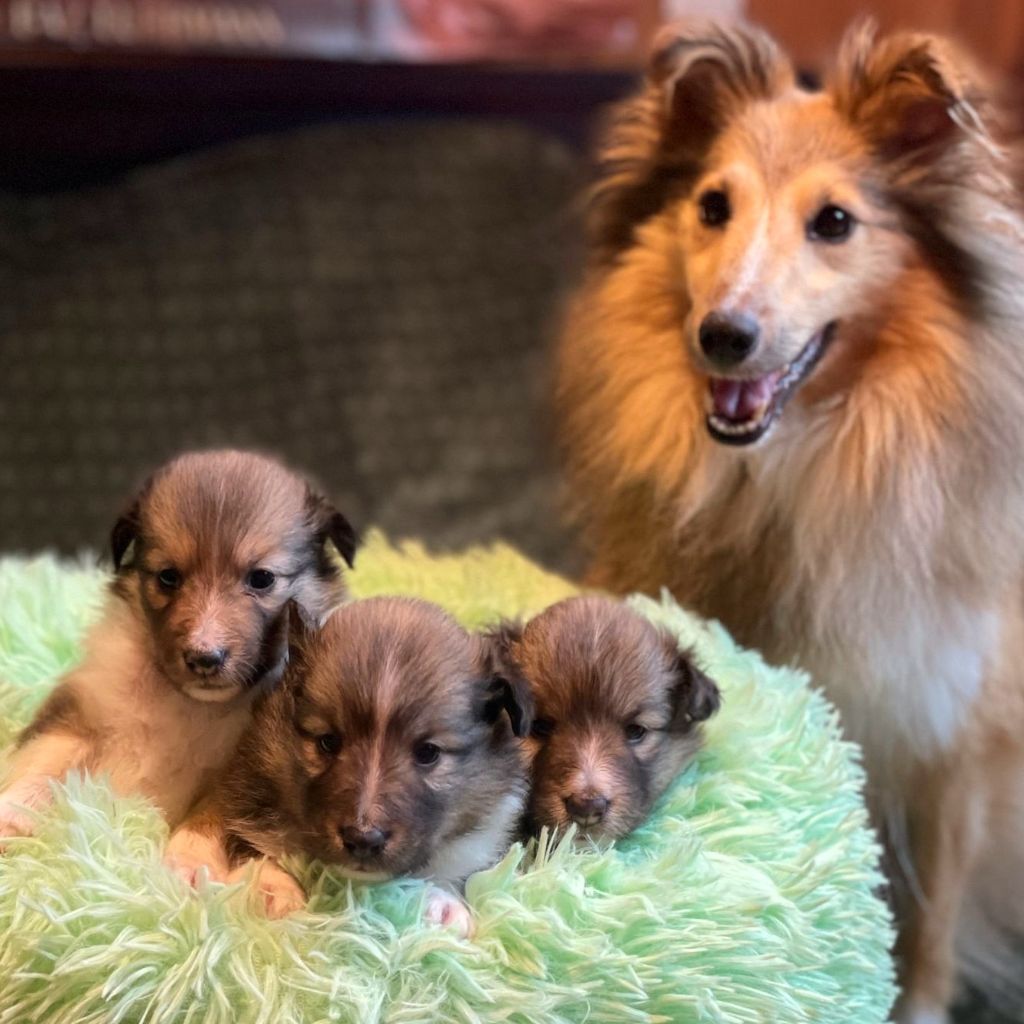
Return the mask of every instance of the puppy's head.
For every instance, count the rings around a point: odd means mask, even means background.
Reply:
[[[508,626],[496,635],[504,657],[516,665],[530,685],[535,704],[530,746],[533,752],[533,783],[528,811],[534,827],[564,828],[574,822],[583,835],[599,840],[623,837],[645,820],[655,802],[699,748],[699,724],[717,710],[720,700],[718,689],[669,638],[619,602],[599,597],[580,597],[560,602],[528,622],[524,630]]]
[[[148,480],[128,511],[115,524],[111,537],[116,592],[137,607],[148,622],[157,661],[171,684],[198,701],[224,702],[256,684],[274,679],[283,667],[286,650],[286,603],[292,598],[310,620],[318,621],[345,596],[340,571],[327,546],[330,541],[350,566],[358,539],[345,518],[298,476],[271,459],[255,454],[226,450],[185,454],[164,466]]]
[[[291,653],[284,685],[273,697],[274,714],[261,717],[250,742],[262,748],[246,754],[260,758],[261,774],[270,779],[277,801],[293,822],[289,844],[367,881],[423,871],[449,844],[478,830],[500,805],[513,800],[521,811],[526,789],[526,760],[518,737],[530,729],[530,697],[525,685],[496,674],[488,642],[465,631],[440,608],[422,601],[402,598],[376,598],[342,606],[315,634],[293,615]],[[263,848],[260,836],[245,836],[256,848]]]

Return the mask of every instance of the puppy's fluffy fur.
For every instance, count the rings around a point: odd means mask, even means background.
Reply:
[[[86,640],[84,660],[56,688],[19,739],[5,790],[0,795],[0,837],[31,831],[31,810],[48,799],[50,782],[72,770],[109,773],[117,790],[142,793],[154,800],[172,825],[183,817],[199,793],[225,764],[249,718],[254,697],[274,685],[282,673],[286,651],[286,605],[293,600],[316,622],[344,597],[342,576],[325,546],[330,539],[351,565],[357,540],[348,521],[300,478],[269,458],[233,450],[185,454],[157,471],[112,530],[111,545],[116,573],[103,615]]]
[[[1024,460],[1019,441],[1024,414],[1024,239],[992,91],[967,58],[944,39],[911,33],[878,40],[865,28],[850,33],[823,92],[804,92],[774,42],[756,30],[704,24],[673,26],[661,36],[644,93],[618,109],[602,154],[602,176],[593,194],[590,268],[570,315],[560,352],[559,397],[576,507],[593,555],[591,582],[620,591],[670,589],[681,601],[725,622],[742,642],[809,670],[842,710],[845,729],[864,745],[872,807],[892,851],[901,925],[902,1022],[940,1022],[953,992],[955,934],[982,925],[963,946],[988,990],[1021,978],[990,926],[1024,924],[1019,875],[1024,845],[1024,645]]]
[[[215,879],[226,879],[238,865],[259,856],[273,859],[262,867],[260,881],[269,913],[276,916],[302,905],[304,893],[273,861],[287,854],[302,854],[340,867],[350,876],[371,882],[409,874],[457,885],[475,871],[494,863],[510,845],[524,807],[527,785],[526,755],[519,738],[530,728],[530,692],[521,680],[499,676],[490,644],[464,630],[437,606],[408,598],[375,598],[342,606],[314,635],[293,615],[290,663],[282,686],[259,707],[223,781],[202,810],[172,838],[169,856],[184,872],[204,865]]]
[[[510,623],[494,633],[502,658],[528,681],[534,703],[534,718],[529,745],[532,762],[527,824],[531,831],[576,825],[581,835],[597,840],[622,838],[644,821],[656,801],[698,751],[702,739],[700,725],[720,707],[719,689],[678,647],[674,639],[619,602],[595,595],[560,601],[521,627]]]

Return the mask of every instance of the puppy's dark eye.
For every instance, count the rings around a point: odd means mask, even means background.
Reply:
[[[633,744],[638,744],[648,735],[648,729],[638,723],[633,722],[625,727],[625,736],[628,743]]]
[[[731,218],[731,205],[727,194],[720,190],[710,190],[703,193],[698,200],[699,213],[701,221],[705,226],[714,227],[723,225]]]
[[[808,226],[808,237],[813,240],[820,240],[830,242],[840,242],[844,240],[850,235],[855,223],[853,216],[847,211],[833,204],[828,204],[819,211]]]
[[[316,738],[316,745],[319,751],[328,756],[334,756],[340,751],[342,744],[342,739],[338,734],[334,733],[321,735]]]
[[[415,763],[422,767],[429,767],[435,765],[439,760],[441,753],[440,748],[435,744],[428,742],[418,743],[413,752]]]
[[[265,591],[270,589],[273,585],[275,581],[275,576],[273,572],[265,569],[253,569],[248,575],[246,579],[246,583],[251,589],[259,591]]]
[[[158,584],[164,591],[172,591],[176,589],[181,585],[182,579],[181,573],[170,566],[159,571],[156,576]]]
[[[555,722],[550,719],[539,718],[541,719],[535,719],[532,725],[530,735],[536,739],[545,739],[551,736],[555,729]]]

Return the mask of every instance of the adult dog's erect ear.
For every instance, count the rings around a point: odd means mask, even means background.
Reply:
[[[698,176],[705,153],[728,119],[743,103],[773,97],[794,83],[791,65],[768,35],[749,27],[695,19],[666,26],[656,38],[643,93],[616,106],[603,133],[598,160],[598,177],[591,191],[588,206],[588,229],[593,257],[599,262],[608,262],[631,243],[635,228],[660,210],[672,194],[687,187]]]
[[[837,107],[867,139],[882,158],[929,165],[950,148],[966,144],[992,151],[990,134],[997,120],[989,89],[972,61],[952,42],[939,36],[919,33],[899,33],[877,40],[873,23],[865,22],[852,29],[844,40],[828,89]]]
[[[667,25],[657,36],[649,66],[649,79],[662,93],[669,118],[669,132],[697,156],[704,151],[731,115],[745,103],[773,98],[794,84],[793,68],[772,38],[762,31],[740,24],[730,25],[698,19]]]
[[[324,542],[331,540],[350,569],[354,566],[355,555],[360,539],[355,529],[341,513],[322,495],[309,488],[307,492],[307,507],[312,526],[318,538]]]

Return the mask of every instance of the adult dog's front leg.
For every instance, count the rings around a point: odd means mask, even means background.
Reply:
[[[916,879],[897,886],[897,904],[900,927],[896,950],[903,992],[893,1018],[900,1024],[947,1024],[949,1006],[954,994],[956,973],[955,938],[963,898],[981,843],[986,800],[979,778],[961,762],[946,761],[923,770],[917,784],[911,789],[913,805],[908,811],[912,860]]]

